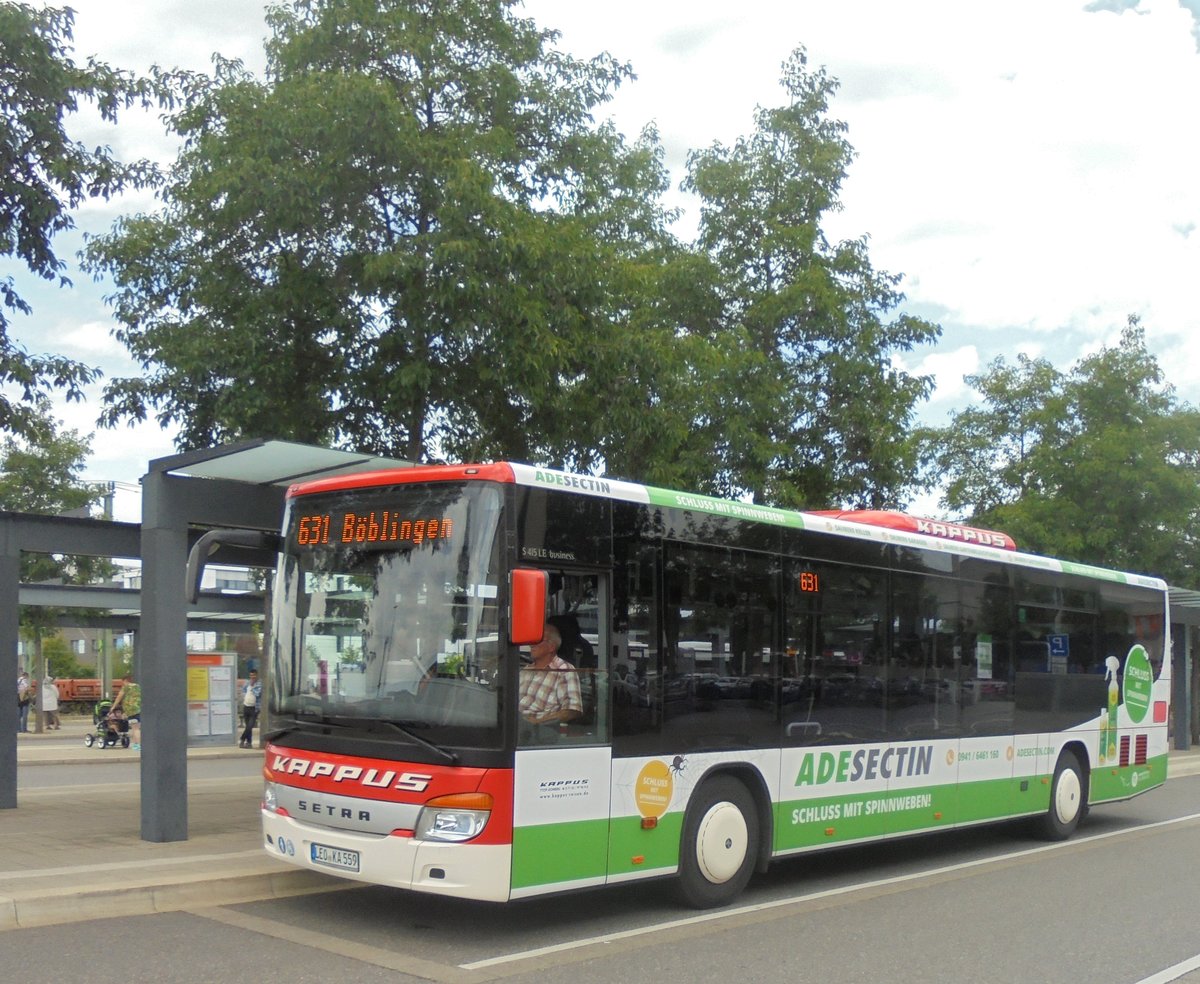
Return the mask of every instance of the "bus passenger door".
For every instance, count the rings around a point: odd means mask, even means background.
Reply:
[[[549,568],[547,620],[562,636],[558,656],[567,665],[551,672],[563,674],[557,681],[580,702],[579,713],[569,722],[537,725],[521,715],[514,774],[514,817],[511,897],[518,898],[558,890],[604,884],[607,872],[611,766],[609,673],[610,633],[608,623],[611,610],[608,575]],[[526,693],[535,680],[525,675],[538,672],[522,667],[521,686]]]

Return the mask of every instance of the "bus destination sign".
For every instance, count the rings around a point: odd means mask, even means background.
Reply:
[[[357,512],[351,510],[305,514],[298,517],[295,529],[295,543],[302,547],[312,547],[334,544],[347,545],[412,547],[435,541],[447,541],[453,538],[454,520],[445,516],[415,516],[403,511],[383,509]]]

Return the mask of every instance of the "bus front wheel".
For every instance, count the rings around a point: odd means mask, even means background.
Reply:
[[[685,818],[680,852],[679,894],[687,905],[697,908],[710,908],[726,905],[739,895],[748,883],[755,866],[758,850],[759,828],[756,809],[752,796],[743,784],[730,776],[716,776],[704,782],[695,795]]]
[[[1041,819],[1040,832],[1046,839],[1058,841],[1067,839],[1072,835],[1087,812],[1086,780],[1084,772],[1075,753],[1065,750],[1060,757],[1053,776],[1049,808]]]

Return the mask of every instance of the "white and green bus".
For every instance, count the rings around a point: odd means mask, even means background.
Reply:
[[[775,857],[1026,816],[1052,838],[1068,837],[1093,805],[1130,798],[1164,783],[1168,751],[1169,652],[1166,586],[1159,580],[1023,554],[1002,534],[893,516],[798,513],[512,463],[418,467],[313,481],[290,489],[275,588],[263,825],[265,849],[291,864],[416,891],[495,901],[672,876],[686,901],[699,907],[727,904]],[[579,705],[568,722],[531,725],[519,712],[523,661],[542,638],[544,621],[555,625]]]

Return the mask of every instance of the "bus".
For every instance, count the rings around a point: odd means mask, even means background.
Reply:
[[[886,514],[805,513],[515,463],[490,464],[411,467],[308,481],[289,488],[275,578],[262,814],[264,849],[288,864],[414,891],[495,902],[670,876],[687,905],[725,906],[772,860],[835,847],[1023,817],[1050,839],[1069,838],[1092,806],[1132,798],[1166,780],[1170,659],[1167,590],[1162,580],[1024,554],[1004,534]],[[559,631],[559,652],[581,704],[569,721],[531,724],[519,712],[522,676],[549,623]]]

